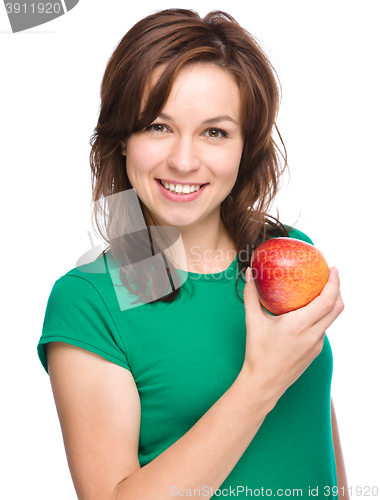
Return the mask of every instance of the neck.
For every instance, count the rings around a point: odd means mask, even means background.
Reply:
[[[237,248],[226,228],[223,222],[220,219],[218,224],[211,227],[201,226],[196,229],[189,230],[189,228],[177,228],[180,232],[181,236],[170,249],[167,255],[177,268],[190,272],[205,274],[220,272],[224,270],[231,264],[237,253]]]
[[[211,228],[207,228],[203,227],[200,233],[193,235],[183,235],[184,244],[189,270],[191,272],[212,273],[213,269],[221,266],[223,271],[224,266],[227,261],[231,262],[236,254],[235,248],[230,235],[225,227],[224,223],[220,220],[218,225]]]

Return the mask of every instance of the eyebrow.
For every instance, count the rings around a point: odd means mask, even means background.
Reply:
[[[228,115],[221,115],[219,116],[207,119],[202,122],[202,125],[206,125],[213,124],[224,121],[230,121],[238,125],[238,122],[232,118]],[[158,117],[175,122],[175,120],[171,117],[170,116],[163,113],[159,113]]]

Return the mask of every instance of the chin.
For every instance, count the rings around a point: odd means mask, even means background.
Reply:
[[[195,222],[193,221],[184,220],[180,220],[177,218],[172,218],[174,219],[164,221],[160,221],[160,225],[165,226],[165,225],[170,226],[181,228],[185,228],[189,226]]]
[[[163,218],[159,215],[151,212],[154,222],[155,223],[151,222],[149,215],[146,218],[147,221],[150,221],[150,225],[154,226],[155,224],[159,226],[176,226],[174,227],[184,226],[188,225],[188,220],[180,220],[178,217],[168,218],[169,217]]]

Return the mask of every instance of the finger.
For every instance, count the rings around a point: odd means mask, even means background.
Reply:
[[[320,332],[325,332],[343,311],[345,307],[340,293],[340,291],[332,311],[324,316],[312,326],[310,330],[312,334]]]
[[[340,293],[340,282],[338,272],[334,266],[330,270],[329,279],[319,296],[307,305],[295,311],[288,313],[290,315],[297,315],[299,320],[303,324],[305,328],[309,328],[315,324],[327,315],[329,315],[333,310]]]
[[[246,310],[246,314],[252,315],[262,314],[263,312],[259,297],[259,293],[256,287],[254,280],[252,276],[252,272],[250,267],[248,267],[245,274],[245,280],[246,282],[243,293],[245,310]]]

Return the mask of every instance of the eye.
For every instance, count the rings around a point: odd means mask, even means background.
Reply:
[[[210,128],[212,129],[208,129],[205,131],[205,135],[209,138],[213,138],[217,139],[225,137],[229,136],[228,135],[228,134],[225,130],[217,128]]]
[[[148,131],[153,131],[151,132],[161,133],[169,130],[167,128],[165,125],[159,123],[155,123],[153,124],[152,124],[145,129]]]

